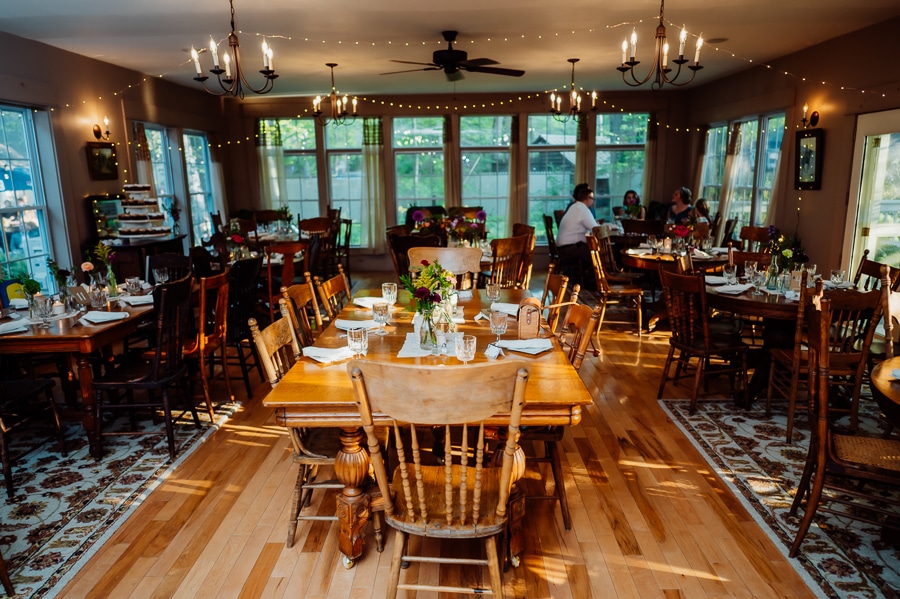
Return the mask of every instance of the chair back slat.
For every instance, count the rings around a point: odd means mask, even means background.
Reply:
[[[230,274],[227,326],[226,337],[230,346],[243,340],[250,341],[252,338],[248,324],[248,320],[254,314],[257,303],[257,287],[263,259],[262,255],[254,258],[239,260],[232,264]]]
[[[179,280],[154,287],[153,293],[156,310],[157,326],[156,344],[151,351],[151,368],[144,379],[159,381],[175,376],[181,371],[184,365],[183,347],[189,331],[192,312],[190,305],[192,279],[189,274]]]
[[[323,281],[318,277],[314,277],[315,284],[318,291],[321,302],[329,319],[334,320],[340,312],[352,299],[350,286],[344,273],[342,266],[338,264],[338,274],[330,279]]]
[[[248,324],[262,364],[270,384],[274,387],[301,356],[301,349],[293,328],[288,311],[287,299],[280,298],[279,302],[282,318],[274,322],[260,331],[256,318],[249,318]]]
[[[552,264],[558,263],[559,259],[558,250],[555,241],[555,236],[553,230],[553,217],[549,215],[545,214],[542,217],[544,225],[549,257]]]
[[[858,289],[869,290],[881,288],[882,271],[882,267],[887,267],[889,270],[888,274],[889,288],[896,292],[900,286],[900,269],[872,260],[868,258],[869,250],[865,249],[860,264],[853,278],[854,286]]]
[[[707,305],[705,284],[703,272],[683,275],[665,270],[659,270],[661,285],[665,293],[667,313],[671,327],[673,340],[677,343],[706,349],[710,347],[710,339],[707,315]]]
[[[601,309],[598,305],[592,308],[583,304],[574,304],[567,307],[565,318],[561,329],[560,342],[574,368],[579,370],[583,362],[586,352],[599,323]]]
[[[440,236],[436,235],[402,235],[390,232],[387,234],[388,244],[397,277],[404,276],[409,273],[410,260],[408,256],[408,251],[414,247],[432,247],[436,248],[442,246],[442,240]]]
[[[551,263],[548,267],[548,273],[545,279],[545,284],[541,299],[541,305],[544,306],[562,303],[568,284],[568,276],[555,273],[556,265]],[[558,324],[561,311],[560,307],[548,308],[545,316],[550,332],[555,334]]]
[[[497,238],[491,241],[492,256],[491,283],[500,285],[501,288],[524,288],[525,280],[525,273],[527,269],[525,262],[529,244],[532,239],[528,236]]]
[[[282,296],[288,300],[288,309],[295,331],[302,346],[312,345],[316,333],[322,333],[323,323],[317,297],[312,278],[308,271],[304,275],[304,282],[286,287],[281,288]],[[313,330],[313,322],[315,326],[315,334]]]

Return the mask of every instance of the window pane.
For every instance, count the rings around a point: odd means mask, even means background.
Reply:
[[[756,209],[754,213],[755,223],[761,224],[766,222],[767,214],[770,203],[775,174],[780,156],[780,149],[784,131],[785,116],[781,115],[764,119],[765,130],[764,136],[760,141],[760,149],[761,153],[757,178]]]
[[[331,149],[361,149],[362,145],[363,129],[363,123],[362,119],[356,119],[348,124],[339,126],[332,124],[325,127],[326,137],[326,148]]]
[[[635,190],[641,196],[644,176],[645,152],[641,150],[607,150],[597,151],[596,158],[595,202],[594,209],[596,218],[612,222],[614,218],[612,207],[621,205],[626,191]]]
[[[724,125],[710,128],[707,137],[706,147],[702,172],[702,180],[699,198],[706,198],[712,216],[718,212],[721,199],[721,188],[724,177],[724,173],[728,132],[728,127]]]
[[[326,149],[329,172],[329,196],[331,208],[341,208],[341,218],[352,219],[351,234],[351,246],[359,247],[361,243],[362,195],[363,176],[362,171],[362,155],[363,119],[356,119],[348,125],[336,126],[332,124],[326,127]]]
[[[744,122],[741,127],[740,144],[736,151],[733,181],[733,198],[730,209],[729,218],[738,218],[738,231],[741,226],[751,225],[751,209],[756,163],[756,153],[758,128],[758,120]]]
[[[277,122],[280,132],[282,145],[285,151],[290,150],[309,150],[314,151],[316,147],[315,132],[315,124],[314,119],[279,119]]]
[[[302,218],[311,218],[319,216],[319,201],[316,157],[314,153],[305,154],[287,152],[284,158],[286,185],[285,193],[288,206],[292,214],[298,215]]]
[[[148,145],[155,188],[155,192],[157,196],[167,195],[172,193],[171,174],[171,167],[169,162],[168,141],[166,129],[148,124],[145,124],[145,133]]]
[[[506,116],[483,116],[477,117],[461,116],[460,121],[460,147],[492,147],[496,146],[509,147],[512,117]]]
[[[533,150],[529,152],[528,194],[529,202],[528,224],[536,228],[536,242],[546,244],[546,235],[542,217],[545,214],[552,215],[554,210],[565,209],[571,199],[571,195],[574,188],[575,168],[574,148],[568,152],[556,150]]]
[[[398,223],[405,223],[408,209],[410,205],[444,205],[444,162],[442,146],[443,142],[443,117],[401,117],[393,120],[392,138],[394,147],[404,149],[395,151],[395,174]],[[425,151],[414,151],[421,148]]]
[[[565,123],[558,122],[550,115],[528,115],[528,146],[552,145],[556,146],[569,145],[574,148],[577,134],[577,122],[573,119]]]
[[[205,134],[199,133],[184,133],[184,141],[186,172],[191,209],[192,226],[195,243],[210,237],[213,229],[210,214],[215,208],[211,192],[208,146]]]
[[[643,113],[635,114],[616,113],[612,114],[596,114],[596,144],[601,145],[645,144],[647,133],[648,115]]]
[[[464,206],[481,206],[487,214],[487,229],[491,237],[504,237],[507,230],[509,195],[509,152],[474,151],[470,150],[462,152],[462,200]]]
[[[401,117],[393,119],[393,144],[395,148],[424,148],[428,147],[435,148],[441,147],[443,143],[443,133],[444,121],[442,117]]]

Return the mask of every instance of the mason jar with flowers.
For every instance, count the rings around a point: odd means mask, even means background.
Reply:
[[[64,306],[68,306],[69,292],[69,279],[71,276],[71,270],[59,268],[58,264],[52,259],[48,258],[47,263],[48,268],[56,283],[60,301]]]
[[[230,261],[236,261],[250,257],[249,249],[246,247],[240,224],[237,220],[233,219],[229,223],[229,230],[226,243],[230,254]]]
[[[678,224],[673,227],[672,232],[675,237],[675,242],[673,245],[673,250],[676,254],[683,255],[685,254],[692,238],[693,231],[691,226],[684,224]]]
[[[765,251],[773,255],[767,275],[767,286],[769,286],[769,279],[777,276],[779,270],[785,272],[791,272],[809,261],[798,235],[784,235],[772,224],[768,228],[769,241]]]
[[[108,293],[109,297],[116,297],[118,294],[116,277],[111,266],[111,262],[115,257],[115,252],[111,251],[111,247],[99,241],[93,251],[93,256],[104,265],[106,270],[106,278],[108,289]]]
[[[413,273],[401,276],[400,280],[404,287],[411,295],[415,303],[415,307],[421,321],[419,331],[419,342],[422,349],[431,350],[436,346],[437,342],[435,319],[439,316],[438,311],[443,310],[441,306],[442,302],[456,286],[456,278],[454,274],[446,270],[436,261],[422,260]]]
[[[450,239],[456,242],[458,246],[471,247],[477,244],[478,240],[482,239],[485,234],[485,227],[486,213],[482,210],[476,214],[475,219],[468,219],[463,216],[458,216],[450,220],[447,230]]]

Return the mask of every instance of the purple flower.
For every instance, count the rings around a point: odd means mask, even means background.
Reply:
[[[430,300],[435,303],[439,303],[443,300],[439,292],[436,291],[431,294],[430,299]]]
[[[771,240],[775,239],[778,235],[778,229],[773,225],[769,225],[768,230],[768,236],[770,240]]]
[[[415,210],[412,214],[412,219],[416,222],[420,222],[424,221],[425,217],[424,213],[420,210]]]
[[[422,300],[427,299],[431,296],[431,292],[427,288],[423,287],[417,287],[414,293],[414,298]]]
[[[487,216],[486,212],[483,210],[479,210],[476,214],[476,220],[483,221],[485,221]]]

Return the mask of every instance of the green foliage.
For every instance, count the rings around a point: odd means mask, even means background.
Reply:
[[[32,278],[30,274],[26,273],[18,275],[18,279],[25,293],[33,296],[41,291],[41,287],[40,283]]]

